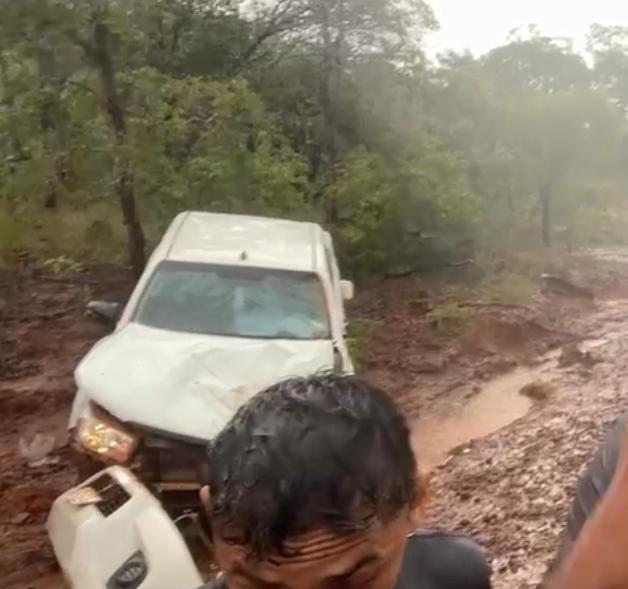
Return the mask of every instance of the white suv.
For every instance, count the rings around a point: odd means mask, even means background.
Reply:
[[[137,473],[159,493],[176,493],[181,506],[196,501],[196,492],[203,479],[204,449],[207,441],[216,435],[242,404],[263,388],[290,376],[303,376],[322,370],[353,371],[344,337],[346,320],[343,301],[353,297],[353,283],[341,281],[330,235],[316,224],[254,217],[188,212],[177,215],[150,259],[144,273],[122,313],[114,304],[92,303],[91,310],[116,322],[114,332],[97,343],[77,367],[75,377],[78,387],[69,424],[81,455],[93,458],[95,466],[115,463],[133,466]]]

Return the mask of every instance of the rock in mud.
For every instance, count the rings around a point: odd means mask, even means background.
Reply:
[[[552,397],[555,392],[555,388],[551,384],[539,381],[535,381],[526,385],[520,389],[519,393],[535,401],[545,401]]]
[[[576,365],[580,365],[587,369],[591,369],[599,361],[589,352],[584,352],[579,348],[577,344],[571,344],[564,347],[559,358],[559,365],[562,369]]]
[[[17,515],[12,519],[11,523],[18,526],[24,524],[31,518],[31,514],[26,512],[22,512]]]
[[[19,441],[19,449],[21,457],[32,467],[38,467],[55,462],[49,455],[54,451],[56,442],[54,436],[39,433],[29,442],[21,437]]]

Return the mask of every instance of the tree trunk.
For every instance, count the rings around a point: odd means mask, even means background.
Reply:
[[[335,74],[339,66],[339,56],[337,55],[338,43],[333,41],[332,34],[331,12],[329,2],[324,0],[320,5],[319,12],[323,45],[323,59],[320,83],[320,103],[323,122],[323,145],[324,157],[329,171],[332,171],[338,159],[337,126],[333,89]],[[338,219],[338,213],[336,203],[332,200],[325,204],[326,221],[331,224],[335,224]]]
[[[44,208],[51,210],[56,210],[58,204],[57,191],[54,179],[49,178],[46,182],[46,190],[44,200]]]
[[[127,130],[125,113],[117,90],[116,79],[110,49],[110,33],[108,25],[97,17],[93,30],[93,58],[98,69],[102,88],[105,106],[115,137],[118,152],[116,156],[117,166],[117,173],[116,190],[127,232],[129,261],[134,274],[138,279],[143,271],[146,262],[145,253],[145,239],[142,227],[137,214],[134,190],[134,176],[132,163],[124,150],[127,140]]]
[[[46,180],[46,187],[43,206],[47,209],[56,209],[58,204],[56,178],[56,171],[57,167],[56,160],[55,146],[50,144],[50,135],[55,132],[53,118],[54,105],[51,104],[51,99],[49,90],[41,79],[40,82],[40,124],[42,132],[44,144],[44,149],[50,159],[53,163],[54,170],[48,176]]]
[[[547,183],[541,187],[540,194],[541,222],[541,230],[542,242],[545,247],[550,247],[552,243],[551,226],[552,222],[551,215],[551,196],[552,188],[551,183]]]

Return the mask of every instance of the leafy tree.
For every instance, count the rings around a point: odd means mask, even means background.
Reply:
[[[428,241],[472,241],[488,251],[532,247],[566,236],[571,245],[616,239],[626,211],[627,176],[625,169],[628,101],[628,35],[624,28],[593,27],[590,37],[593,68],[566,41],[544,37],[534,30],[479,58],[449,53],[432,65],[423,57],[423,35],[438,25],[424,0],[43,0],[0,1],[0,222],[11,219],[60,239],[73,237],[55,229],[65,220],[84,215],[86,226],[75,234],[90,247],[115,235],[121,217],[129,261],[137,275],[143,268],[145,244],[181,209],[193,208],[324,221],[334,233],[345,265],[358,277],[396,267],[425,268],[436,260]]]
[[[524,93],[531,92],[550,93],[587,88],[590,81],[590,73],[583,58],[573,52],[571,43],[547,37],[535,36],[527,40],[517,40],[507,45],[494,49],[483,58],[484,67],[494,76],[498,84],[510,93]]]
[[[606,89],[616,103],[620,107],[624,114],[628,114],[628,27],[606,27],[599,25],[592,25],[588,41],[589,51],[593,54],[594,64],[593,75],[596,85]]]

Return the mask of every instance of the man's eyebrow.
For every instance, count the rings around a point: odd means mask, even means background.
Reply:
[[[364,568],[379,561],[378,557],[374,555],[366,556],[359,561],[350,569],[342,573],[337,574],[332,576],[327,579],[329,581],[345,579],[350,577],[356,573],[363,568]]]
[[[274,582],[270,582],[262,580],[257,577],[243,567],[239,565],[235,565],[231,572],[236,575],[244,577],[248,581],[254,584],[261,589],[284,589],[284,585],[280,583]]]

